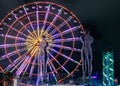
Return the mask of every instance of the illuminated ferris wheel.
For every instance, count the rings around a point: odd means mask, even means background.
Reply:
[[[51,74],[56,81],[57,82],[59,82],[65,79],[75,72],[81,64],[81,54],[80,56],[82,44],[79,39],[79,38],[84,30],[81,24],[77,18],[74,14],[64,7],[60,5],[48,2],[36,2],[27,4],[24,5],[19,7],[12,11],[4,18],[0,24],[0,67],[2,71],[8,71],[12,72],[16,75],[20,75],[19,76],[23,75],[27,72],[30,76],[38,76],[42,70],[40,69],[42,64],[38,59],[42,59],[42,53],[41,53],[44,49],[38,45],[42,44],[43,38],[41,37],[45,36],[45,39],[48,44],[48,46],[46,50],[48,58],[47,65],[47,75]],[[63,77],[61,74],[61,72],[65,74]]]

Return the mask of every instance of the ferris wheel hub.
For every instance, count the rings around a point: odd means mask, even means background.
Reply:
[[[30,54],[30,55],[34,56],[38,54],[39,54],[39,52],[43,51],[43,46],[44,48],[45,44],[43,41],[43,37],[45,37],[46,43],[47,41],[50,45],[51,44],[53,40],[52,39],[50,35],[45,31],[40,30],[36,30],[36,31],[31,32],[28,36],[26,40],[26,43],[27,49]]]

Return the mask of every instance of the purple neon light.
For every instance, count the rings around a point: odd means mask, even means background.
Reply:
[[[52,72],[53,77],[55,78],[56,82],[58,81],[54,73],[55,72]],[[53,69],[52,68],[49,63],[48,65],[51,71],[53,71]]]
[[[48,50],[48,53],[59,65],[60,66],[68,73],[66,74],[70,74],[68,70],[63,66],[61,65],[59,61],[55,58],[54,57]]]
[[[13,30],[17,32],[18,33],[19,33],[24,36],[27,37],[27,35],[19,31],[15,28],[14,28],[6,23],[5,22],[2,24]]]
[[[54,6],[50,3],[47,3],[47,5],[39,4],[39,2],[35,2],[31,8],[30,9],[28,5],[24,5],[14,11],[13,11],[6,17],[9,22],[5,21],[1,24],[4,26],[10,29],[6,30],[8,29],[5,29],[6,33],[0,33],[0,37],[5,39],[3,43],[4,44],[0,44],[0,49],[5,49],[5,53],[7,54],[0,57],[0,61],[4,61],[4,59],[8,59],[8,60],[10,64],[5,67],[4,66],[4,70],[7,70],[12,72],[16,72],[16,76],[25,74],[25,72],[28,72],[30,77],[31,77],[34,75],[38,75],[37,77],[37,81],[44,78],[43,76],[43,72],[40,70],[43,70],[41,66],[43,66],[41,63],[43,56],[39,53],[33,56],[31,56],[29,51],[33,50],[33,52],[35,48],[32,49],[32,47],[28,49],[28,48],[26,45],[26,39],[34,40],[36,37],[37,41],[42,34],[43,36],[42,32],[47,32],[50,37],[51,39],[52,37],[52,42],[49,43],[49,49],[47,50],[47,54],[49,54],[48,60],[49,64],[48,62],[47,64],[50,70],[47,74],[51,73],[56,81],[59,81],[68,76],[64,76],[64,77],[59,76],[61,79],[55,76],[58,75],[60,71],[58,70],[54,63],[55,62],[59,67],[57,68],[64,70],[64,71],[67,75],[71,75],[71,71],[73,70],[69,70],[63,65],[67,65],[67,62],[68,60],[73,63],[78,65],[80,64],[79,61],[74,60],[74,57],[70,57],[72,56],[73,53],[68,53],[71,54],[70,56],[66,56],[68,55],[61,52],[62,48],[64,50],[68,50],[72,52],[81,52],[81,49],[79,49],[74,45],[75,43],[80,41],[79,37],[76,36],[76,34],[74,38],[74,34],[73,32],[77,30],[81,30],[81,26],[78,25],[80,24],[76,24],[79,26],[68,25],[71,23],[67,23],[73,20],[76,21],[75,23],[79,23],[75,16],[72,16],[72,13],[65,9],[65,8],[58,5],[58,7],[55,3]],[[64,59],[66,60],[65,64],[60,63],[56,56],[60,56]],[[70,46],[64,45],[64,41],[65,42],[69,43],[70,42],[74,44]],[[41,12],[45,12],[41,15],[43,15],[46,17],[41,20],[40,15]],[[63,21],[61,24],[57,25],[56,26],[57,20]],[[65,28],[64,30],[60,31],[61,28],[65,26],[66,25],[70,28]],[[67,36],[66,38],[63,36],[70,33],[72,35],[68,38]],[[49,22],[49,17],[49,16],[53,16],[53,20],[50,20],[52,22]],[[13,43],[8,43],[8,40],[11,39],[15,42]],[[12,34],[12,31],[17,33],[17,37]],[[38,66],[37,73],[34,73],[36,66]],[[19,24],[23,26],[20,28],[16,28],[18,27],[17,25]],[[14,55],[17,56],[14,60],[12,58]],[[54,50],[57,48],[61,49],[60,50],[60,51]],[[17,49],[12,51],[11,51],[13,47],[14,48]],[[21,13],[19,14],[23,16],[20,16],[16,12]],[[27,18],[27,22],[23,21]],[[54,14],[54,11],[58,11],[56,12]],[[32,46],[32,44],[28,45],[31,46]],[[35,32],[34,33],[34,34],[31,33]],[[14,17],[9,17],[12,16]],[[66,16],[68,17],[63,17]],[[11,22],[10,24],[8,23]],[[34,42],[29,42],[32,43]],[[41,34],[40,32],[41,30]]]
[[[70,17],[67,19],[63,21],[67,21],[60,24],[60,25],[55,28],[61,29],[65,24],[66,26],[66,22],[72,21],[70,20],[73,18]],[[58,30],[55,29],[51,31],[50,34],[52,35]]]
[[[32,31],[35,31],[35,28],[34,28],[32,23],[30,19],[27,11],[24,5],[23,8],[25,12],[26,16],[27,14],[27,19],[29,20],[31,28],[32,28]],[[34,35],[37,37],[37,34]]]
[[[32,32],[28,29],[27,28],[23,23],[23,22],[20,21],[17,16],[17,15],[12,12],[10,13],[17,19],[15,20],[19,20],[18,22],[30,33]]]
[[[7,67],[4,69],[9,70],[13,67],[13,70],[12,68],[11,72],[15,70],[17,67],[17,66],[21,64],[21,62],[25,60],[26,58],[27,52],[25,53],[21,56],[20,56],[13,61],[12,64],[11,64]]]
[[[22,72],[28,64],[27,62],[31,62],[31,57],[29,56],[28,55],[21,65],[16,72],[17,77],[18,76],[21,75]]]
[[[80,28],[78,27],[80,26],[76,26],[74,27],[73,27],[62,32],[62,36],[63,35],[67,34],[72,31],[74,31]],[[60,36],[61,34],[61,33],[57,33],[59,34],[52,35],[53,40],[54,39]]]
[[[79,62],[75,60],[74,60],[71,58],[61,53],[60,55],[66,58],[67,59],[68,59],[73,62],[77,64],[79,64]],[[60,53],[58,51],[54,49],[49,49],[52,51],[56,53]]]
[[[10,57],[16,54],[18,53],[16,52],[21,52],[26,50],[26,48],[21,48],[23,49],[19,49],[6,54],[6,55],[1,56],[1,59],[0,60],[2,60]]]
[[[33,73],[35,65],[37,59],[35,58],[37,58],[36,55],[33,61],[32,66],[30,70],[30,74],[29,77],[31,77]]]
[[[48,18],[48,14],[50,10],[50,5],[48,5],[45,17],[44,22],[42,28],[41,35],[44,30],[46,25],[46,22]]]
[[[6,44],[0,45],[0,49],[1,48],[7,47],[5,48],[15,47],[15,45],[20,46],[25,46],[25,43],[16,43],[12,44]]]
[[[36,16],[37,20],[36,18],[37,22],[37,33],[38,31],[37,35],[39,36],[39,28],[40,30],[39,23],[39,13],[38,8],[39,10],[37,3],[36,4]]]
[[[62,8],[61,8],[56,15],[53,20],[50,24],[46,30],[48,33],[49,31],[50,30],[53,23],[55,23],[59,15],[61,15],[62,11]]]
[[[53,40],[53,43],[66,42],[79,41],[80,41],[80,37],[74,37],[76,38],[71,38],[61,39],[57,39]]]
[[[66,50],[72,50],[70,51],[74,50],[73,51],[81,52],[81,49],[73,48],[65,46],[63,46],[55,44],[50,44],[54,47],[61,48],[61,47]]]
[[[1,37],[6,37],[12,39],[17,39],[23,41],[25,41],[25,39],[20,37],[13,36],[5,34],[0,34]]]

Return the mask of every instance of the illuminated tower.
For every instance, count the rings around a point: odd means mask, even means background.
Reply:
[[[113,52],[109,51],[105,51],[107,52],[103,52],[103,86],[114,86],[114,61]]]

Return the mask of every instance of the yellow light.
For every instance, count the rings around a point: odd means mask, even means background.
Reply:
[[[46,41],[50,44],[52,43],[52,39],[50,35],[49,36],[48,32],[44,31],[41,32],[41,30],[37,31],[34,31],[28,35],[27,40],[26,38],[26,43],[28,54],[32,56],[33,57],[38,54],[42,51],[44,50],[40,47],[40,44],[43,40],[43,38],[41,37],[45,36],[46,37]],[[38,35],[38,33],[39,33],[39,34]],[[41,33],[43,34],[40,34]]]

